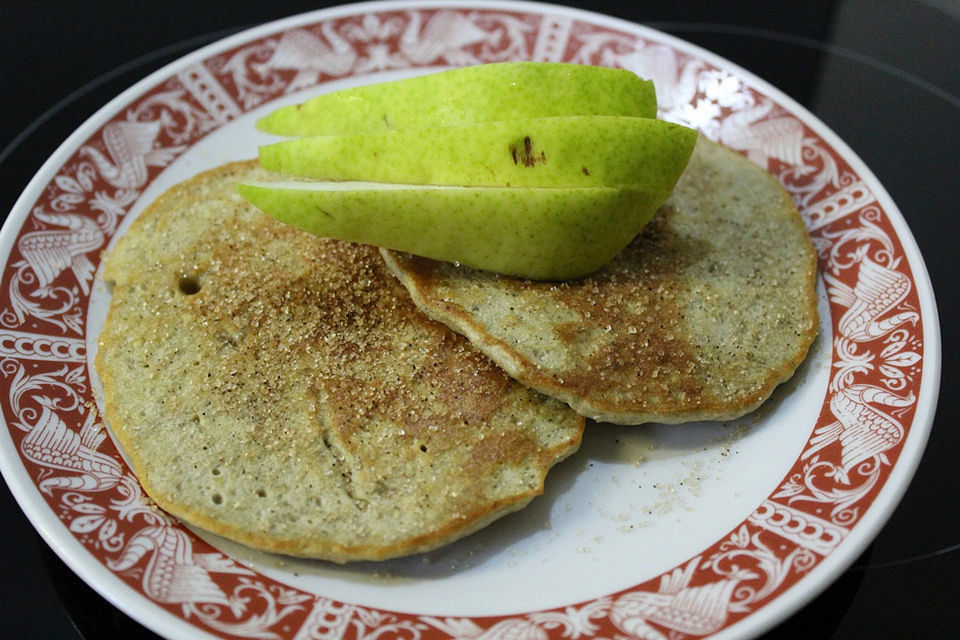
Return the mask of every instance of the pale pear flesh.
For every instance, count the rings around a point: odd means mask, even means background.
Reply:
[[[555,187],[626,187],[643,190],[665,200],[692,154],[697,132],[687,127],[655,119],[614,116],[567,116],[493,122],[455,126],[397,130],[374,133],[297,138],[261,147],[258,158],[262,167],[279,173],[326,180],[358,180],[393,183],[468,186]]]
[[[660,202],[638,189],[604,187],[562,188],[461,187],[347,182],[335,183],[287,181],[244,183],[237,186],[241,196],[276,219],[317,235],[379,246],[495,272],[540,280],[572,279],[589,274],[613,258],[651,218]]]
[[[653,83],[627,70],[564,63],[506,62],[465,67],[394,81],[356,87],[317,96],[301,104],[281,107],[257,122],[258,129],[268,133],[286,136],[323,135],[433,126],[439,126],[540,117],[571,115],[619,115],[650,118],[656,117],[656,98]]]

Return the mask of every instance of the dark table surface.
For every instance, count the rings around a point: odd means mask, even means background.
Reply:
[[[960,638],[957,592],[960,585],[960,404],[956,390],[960,381],[960,276],[960,3],[955,0],[782,2],[640,1],[567,3],[651,26],[702,46],[759,75],[803,104],[845,140],[873,171],[901,209],[923,253],[936,292],[943,339],[943,371],[937,416],[922,464],[898,509],[865,554],[818,598],[769,634],[770,638]],[[192,50],[243,28],[331,4],[323,1],[249,2],[20,2],[0,1],[0,216],[5,217],[22,189],[47,157],[77,127],[109,99],[150,72]],[[84,585],[41,540],[0,480],[0,637],[19,638],[94,639],[155,637]]]

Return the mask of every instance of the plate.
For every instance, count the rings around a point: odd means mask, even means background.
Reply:
[[[748,638],[784,619],[832,582],[861,553],[892,512],[913,475],[929,433],[939,381],[939,334],[932,291],[922,259],[899,211],[868,168],[825,126],[776,89],[723,59],[652,29],[590,13],[542,4],[498,2],[406,3],[347,5],[264,25],[202,49],[153,74],[106,105],[57,150],[20,197],[0,236],[0,377],[3,381],[0,460],[7,483],[33,524],[68,565],[112,603],[161,635],[173,638],[373,638],[384,634],[409,638]],[[102,254],[148,203],[168,187],[209,167],[253,155],[265,140],[252,126],[257,117],[320,92],[468,64],[527,59],[621,66],[655,80],[662,118],[693,126],[765,167],[789,190],[800,208],[819,254],[821,334],[797,374],[756,412],[737,421],[676,426],[620,427],[590,424],[581,451],[550,472],[545,493],[526,508],[447,548],[397,561],[340,566],[260,554],[184,526],[157,509],[143,493],[100,417],[100,384],[91,365],[110,294],[96,276]]]

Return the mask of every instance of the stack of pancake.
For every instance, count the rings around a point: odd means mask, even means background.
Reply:
[[[701,139],[672,196],[630,246],[610,264],[587,278],[566,282],[533,282],[309,235],[260,213],[235,193],[235,183],[270,177],[253,162],[235,163],[207,172],[169,190],[141,215],[108,256],[103,278],[113,284],[113,298],[95,364],[104,382],[106,416],[146,491],[163,509],[193,524],[258,549],[340,562],[387,558],[434,549],[521,507],[542,491],[547,470],[578,448],[587,419],[625,424],[730,419],[756,408],[802,361],[817,331],[814,251],[791,199],[770,175],[729,150]]]

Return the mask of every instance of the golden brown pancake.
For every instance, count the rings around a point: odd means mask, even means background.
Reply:
[[[423,311],[464,335],[521,383],[566,402],[581,414],[597,420],[626,424],[732,419],[758,407],[801,363],[818,330],[815,288],[816,256],[802,221],[788,194],[770,175],[741,156],[701,137],[671,197],[641,234],[612,262],[587,278],[566,282],[536,282],[493,274],[386,250],[381,253]]]
[[[431,549],[456,539],[527,503],[542,490],[546,470],[578,447],[584,420],[563,404],[520,386],[460,336],[416,310],[403,286],[387,271],[375,248],[317,238],[259,213],[235,194],[235,182],[267,178],[252,162],[226,165],[174,187],[146,210],[110,253],[103,276],[115,286],[95,365],[105,384],[105,414],[147,493],[164,509],[190,523],[258,549],[338,561],[387,558]]]

